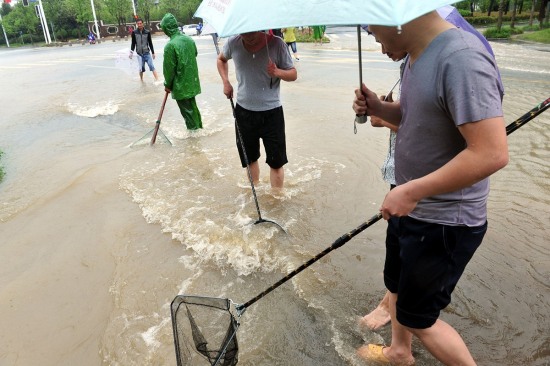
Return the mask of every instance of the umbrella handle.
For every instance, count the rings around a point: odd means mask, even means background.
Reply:
[[[362,52],[361,47],[362,49],[361,40],[361,25],[358,24],[357,27],[358,50],[359,70],[359,89],[361,92],[363,83],[362,78],[363,80],[362,69]],[[357,123],[362,124],[364,124],[367,120],[367,115],[356,115],[354,122],[354,134],[357,134]]]

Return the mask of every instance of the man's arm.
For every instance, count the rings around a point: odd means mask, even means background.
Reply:
[[[371,116],[370,121],[371,119],[371,125],[374,127],[386,127],[393,131],[393,132],[397,132],[398,128],[399,127],[386,121],[376,116]],[[382,95],[378,98],[382,101],[394,102],[391,91],[387,96],[383,95]]]
[[[364,116],[362,115],[376,116],[397,127],[399,126],[402,116],[399,101],[393,102],[381,101],[374,92],[369,89],[363,84],[362,86],[362,90],[356,89],[354,102],[352,107],[357,115]]]
[[[133,31],[131,34],[131,52],[133,52],[136,46],[136,39],[135,34]]]
[[[217,59],[217,68],[222,80],[223,84],[223,91],[227,98],[233,98],[233,88],[229,80],[229,75],[228,77],[229,72],[228,61],[221,51]]]
[[[282,69],[280,69],[272,62],[271,61],[268,65],[268,72],[270,76],[279,78],[280,79],[287,82],[294,81],[297,79],[297,71],[294,67],[286,70]]]
[[[148,32],[148,43],[151,53],[153,55],[153,59],[155,55],[152,39],[151,32]]]
[[[164,84],[166,93],[172,90],[176,74],[176,60],[177,56],[173,46],[167,45],[164,50],[163,73],[165,81]]]
[[[506,132],[503,117],[494,117],[475,122],[462,124],[458,128],[466,142],[467,147],[439,169],[423,177],[412,180],[391,190],[387,195],[382,205],[381,210],[385,220],[392,216],[406,216],[414,209],[418,201],[424,198],[444,193],[456,191],[472,185],[489,176],[508,164],[508,150]]]

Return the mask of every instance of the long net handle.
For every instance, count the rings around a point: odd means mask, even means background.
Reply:
[[[540,103],[531,110],[520,117],[506,127],[506,131],[508,135],[525,124],[530,121],[550,107],[550,97]]]
[[[150,145],[152,145],[155,143],[158,132],[159,131],[160,123],[163,113],[167,99],[169,92],[166,92],[164,97],[162,105],[158,116],[153,134],[151,140]]]
[[[356,228],[340,237],[324,250],[294,270],[277,282],[244,304],[235,305],[236,310],[241,314],[250,306],[296,275],[316,262],[332,251],[342,246],[354,237],[378,221],[382,218],[382,214],[378,213]],[[550,99],[549,97],[531,110],[511,123],[506,128],[506,132],[508,136],[517,129],[533,119],[538,115],[550,107]]]
[[[235,306],[236,310],[242,312],[248,307],[299,273],[332,251],[342,246],[354,237],[378,221],[382,218],[382,213],[377,214],[351,231],[343,235],[335,241],[330,246],[294,270],[277,282],[255,297],[244,304]]]
[[[238,124],[235,108],[234,102],[232,98],[230,98],[230,101],[234,118],[237,134],[242,151],[243,155],[246,165],[248,177],[250,182],[254,198],[259,218],[258,221],[264,221],[261,215],[260,209],[255,189],[250,168],[249,160],[248,159],[240,130]]]

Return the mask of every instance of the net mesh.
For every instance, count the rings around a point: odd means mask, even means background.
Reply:
[[[153,129],[131,144],[128,146],[133,148],[136,147],[145,146],[150,145],[155,131],[155,127]],[[172,146],[172,143],[160,128],[159,128],[156,135],[154,144],[159,144],[157,145],[163,144]]]
[[[210,365],[229,366],[236,365],[238,361],[238,346],[236,334],[239,324],[230,310],[231,303],[228,299],[181,295],[172,300],[171,311],[177,362],[178,366],[187,365],[197,366],[202,365]]]

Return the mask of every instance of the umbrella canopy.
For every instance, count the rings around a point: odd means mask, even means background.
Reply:
[[[220,37],[260,30],[273,29],[295,26],[318,25],[345,25],[370,24],[392,26],[400,26],[420,16],[445,5],[456,2],[456,0],[315,0],[305,0],[298,2],[294,0],[263,1],[259,0],[203,0],[193,17],[201,18],[211,24]]]
[[[201,35],[206,35],[213,34],[217,33],[217,32],[213,26],[211,24],[207,23],[205,24],[204,24],[202,29],[201,30]]]

